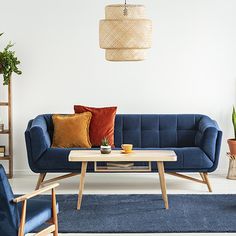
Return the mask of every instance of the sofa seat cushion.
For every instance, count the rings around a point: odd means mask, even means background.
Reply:
[[[166,171],[179,172],[193,172],[197,171],[198,172],[201,170],[205,170],[209,169],[213,166],[213,162],[211,160],[200,148],[196,147],[186,147],[182,148],[136,148],[135,150],[174,150],[177,156],[177,161],[175,162],[164,162],[165,168]],[[157,170],[157,165],[153,161],[152,166],[152,171]]]
[[[165,167],[167,171],[171,171],[186,172],[195,171],[206,170],[212,167],[214,163],[210,159],[200,148],[196,147],[187,147],[183,148],[167,148],[163,149],[159,148],[143,148],[140,150],[172,150],[176,152],[177,156],[177,162],[165,162]],[[64,148],[66,149],[58,148],[49,148],[41,157],[37,162],[37,167],[40,172],[76,172],[80,173],[81,163],[79,162],[69,162],[68,157],[71,150],[75,150],[76,148],[70,149],[72,148]],[[94,166],[92,162],[88,162],[88,171],[94,171]],[[152,163],[152,169],[156,171],[156,163]]]
[[[170,170],[178,172],[185,172],[183,171],[191,172],[210,169],[213,165],[213,163],[209,157],[200,148],[196,147],[187,147],[183,148],[171,148],[169,149],[175,151],[175,152],[177,156],[177,161],[176,163],[172,162],[165,162],[165,167],[166,171]]]
[[[25,222],[25,234],[31,232],[52,218],[52,205],[51,200],[39,200],[31,199],[27,201],[26,224]],[[21,215],[22,209],[22,204],[18,204],[18,207],[20,215]],[[57,212],[59,212],[59,207],[57,202]]]
[[[48,148],[38,160],[34,163],[37,167],[37,170],[40,172],[58,173],[57,172],[65,173],[69,172],[80,173],[81,169],[81,163],[79,162],[69,162],[68,159],[69,154],[71,150],[86,150],[86,148]],[[93,163],[89,163],[87,169],[89,170],[93,170]],[[91,150],[91,149],[92,148],[88,149]]]

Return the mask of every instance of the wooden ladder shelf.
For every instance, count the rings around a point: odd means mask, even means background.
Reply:
[[[0,131],[0,135],[8,135],[8,154],[4,154],[6,155],[4,157],[0,157],[0,161],[8,161],[8,172],[7,174],[8,178],[12,178],[13,176],[13,148],[12,129],[12,108],[11,89],[11,78],[8,85],[8,101],[6,102],[0,102],[0,107],[8,107],[8,128],[3,130],[4,131]]]

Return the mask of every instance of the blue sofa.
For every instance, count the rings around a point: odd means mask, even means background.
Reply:
[[[165,162],[165,171],[181,177],[187,177],[176,172],[200,172],[202,179],[197,181],[207,183],[208,181],[206,174],[215,170],[218,164],[222,134],[216,122],[207,116],[196,114],[179,114],[181,115],[171,114],[166,115],[150,114],[117,114],[115,121],[115,131],[114,135],[115,145],[118,149],[122,143],[132,143],[135,149],[167,149],[174,150],[177,155],[177,162]],[[38,115],[35,119],[29,121],[28,126],[25,132],[25,136],[29,165],[32,171],[36,173],[41,173],[37,188],[44,179],[46,173],[72,173],[72,175],[80,172],[81,163],[69,162],[68,159],[70,148],[51,148],[53,133],[53,129],[52,114]],[[88,172],[94,172],[94,167],[93,163],[88,163]],[[156,165],[152,164],[152,171],[156,171]]]

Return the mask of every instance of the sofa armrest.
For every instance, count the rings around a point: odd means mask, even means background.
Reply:
[[[31,149],[32,159],[35,161],[37,161],[44,152],[51,146],[51,142],[49,134],[47,129],[47,125],[45,120],[43,116],[37,116],[32,122],[32,124],[29,130],[29,134],[30,140]]]
[[[204,117],[200,120],[198,130],[196,137],[196,146],[199,146],[214,163],[219,156],[219,152],[215,151],[220,148],[217,146],[221,144],[222,143],[218,142],[218,136],[219,136],[221,132],[218,126],[216,121],[213,120],[208,117]]]

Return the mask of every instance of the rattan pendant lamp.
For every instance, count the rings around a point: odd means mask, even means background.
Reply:
[[[109,5],[105,7],[105,20],[100,20],[99,31],[99,39],[100,47],[106,50],[106,60],[111,61],[137,61],[144,60],[146,55],[146,49],[151,48],[151,42],[152,24],[151,20],[147,19],[146,18],[145,6],[141,5],[126,4],[126,0],[124,4],[119,4]]]

